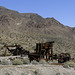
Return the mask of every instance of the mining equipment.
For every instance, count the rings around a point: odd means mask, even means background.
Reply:
[[[70,60],[71,58],[70,54],[68,53],[60,53],[58,56],[58,63],[63,63]]]
[[[6,56],[7,50],[11,53],[10,55],[16,56],[17,55],[21,55],[21,57],[24,55],[28,55],[28,57],[31,63],[32,60],[41,61],[39,60],[43,59],[47,61],[53,61],[54,59],[59,61],[57,62],[59,63],[63,63],[70,60],[71,57],[69,53],[61,53],[57,55],[58,54],[53,54],[53,45],[54,41],[50,41],[52,42],[38,43],[36,43],[36,49],[33,50],[35,51],[30,53],[28,50],[22,49],[24,48],[20,45],[14,44],[16,45],[4,45],[5,49],[5,51],[4,55]]]
[[[24,49],[23,48],[21,45],[16,44],[14,45],[4,45],[5,49],[5,51],[4,55],[6,56],[7,52],[7,49],[11,54],[10,55],[16,56],[17,55],[21,55],[21,57],[24,53],[24,55],[28,55],[29,53],[30,52]]]
[[[35,52],[31,53],[29,53],[29,56],[28,56],[31,62],[33,60],[40,61],[40,59],[43,59],[47,61],[50,60],[54,61],[53,60],[53,45],[54,41],[50,41],[52,42],[40,43],[36,43],[36,47]]]
[[[70,60],[71,58],[70,54],[68,53],[61,53],[57,55],[58,54],[53,54],[53,45],[54,41],[50,41],[52,42],[39,43],[36,43],[36,47],[35,52],[31,53],[30,52],[28,56],[31,62],[32,60],[41,61],[39,60],[43,59],[47,61],[49,61],[52,60],[50,61],[57,60],[58,60],[58,63],[63,63]]]

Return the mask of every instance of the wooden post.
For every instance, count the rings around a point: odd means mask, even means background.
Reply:
[[[47,49],[46,51],[46,61],[47,59]]]
[[[4,55],[6,56],[7,51],[7,47],[6,46]]]
[[[51,48],[51,59],[53,62],[53,48]]]
[[[21,52],[21,56],[22,58],[23,53],[22,49]]]
[[[41,60],[41,43],[39,43],[39,47],[40,57]]]
[[[38,53],[38,42],[36,45],[36,53]]]

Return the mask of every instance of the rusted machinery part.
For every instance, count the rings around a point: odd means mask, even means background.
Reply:
[[[62,53],[58,55],[58,63],[63,63],[70,60],[71,57],[69,53]]]
[[[57,54],[54,54],[53,56],[53,60],[54,58],[55,60],[59,58],[58,57]]]
[[[34,52],[35,53],[29,53],[28,57],[29,57],[30,62],[34,60],[39,61],[40,55],[38,53]]]

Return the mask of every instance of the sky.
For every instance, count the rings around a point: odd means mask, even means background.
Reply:
[[[75,27],[75,0],[0,0],[0,6],[6,7],[6,8],[17,11],[21,13],[36,13],[43,17],[44,18],[48,18],[46,17],[50,18],[53,17],[61,23],[67,26],[74,27]]]

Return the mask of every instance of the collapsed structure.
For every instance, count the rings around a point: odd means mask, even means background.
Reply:
[[[18,44],[14,45],[4,45],[5,49],[5,51],[4,55],[6,56],[7,50],[12,54],[9,54],[15,56],[18,55],[22,55],[20,56],[27,55],[28,55],[28,57],[31,63],[32,60],[41,61],[39,60],[43,59],[47,61],[51,61],[49,60],[53,61],[53,59],[58,59],[58,63],[63,63],[70,60],[70,58],[71,58],[69,53],[61,53],[57,55],[58,54],[53,54],[53,45],[54,41],[50,41],[52,42],[38,43],[36,43],[36,49],[33,50],[35,51],[30,53],[29,51],[28,51],[24,49],[22,49],[24,48],[20,46],[22,45],[16,45]]]
[[[4,45],[5,49],[5,51],[4,55],[5,57],[7,53],[7,49],[11,54],[10,55],[16,56],[17,55],[21,55],[21,57],[24,53],[24,55],[28,55],[29,53],[30,52],[24,49],[22,49],[24,48],[20,46],[22,45],[16,45],[18,44],[14,45]]]

